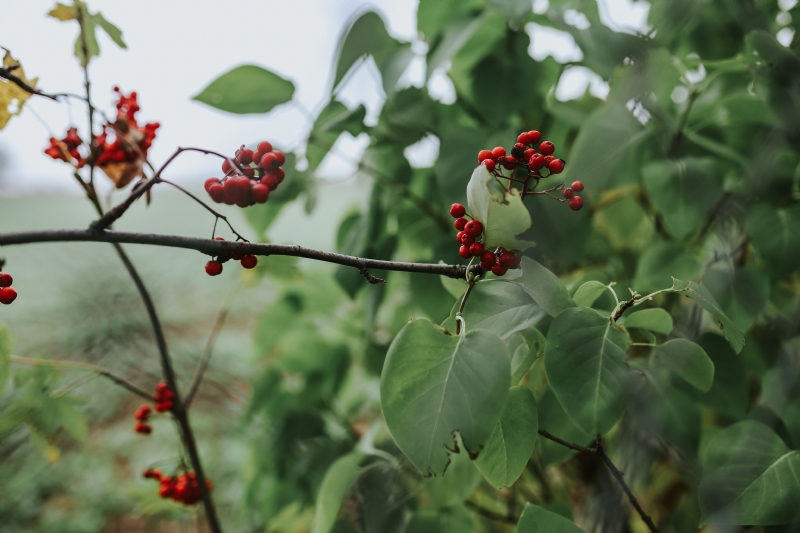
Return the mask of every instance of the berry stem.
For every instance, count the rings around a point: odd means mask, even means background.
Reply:
[[[160,181],[177,189],[185,194],[202,206],[216,217],[215,224],[215,229],[217,220],[222,219],[227,225],[234,235],[240,240],[247,242],[250,242],[236,231],[226,216],[218,212],[201,200],[195,195],[184,188],[173,182],[160,178]]]
[[[477,282],[473,280],[469,282],[469,285],[465,293],[462,298],[457,315],[457,316],[461,315],[465,306],[467,300],[472,290]],[[456,320],[456,335],[460,334],[460,321]]]

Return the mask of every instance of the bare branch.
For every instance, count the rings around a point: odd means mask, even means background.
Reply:
[[[603,461],[628,497],[631,504],[652,533],[658,533],[657,527],[650,516],[645,512],[632,492],[624,480],[624,475],[613,463],[605,451],[599,438],[597,439],[596,453]]]

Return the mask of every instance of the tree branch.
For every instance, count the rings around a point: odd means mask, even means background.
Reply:
[[[79,230],[57,230],[34,232],[0,234],[0,246],[16,245],[49,242],[96,242],[142,244],[190,249],[212,256],[216,256],[225,252],[235,252],[262,256],[277,255],[300,257],[352,267],[360,270],[366,268],[442,275],[457,279],[465,278],[467,266],[426,263],[413,263],[377,260],[351,256],[292,245],[221,241],[190,237],[110,231]]]
[[[576,451],[578,451],[590,454],[596,454],[596,449],[593,447],[587,447],[579,445],[575,443],[569,442],[562,439],[553,435],[547,431],[543,429],[539,429],[538,434],[561,445]]]

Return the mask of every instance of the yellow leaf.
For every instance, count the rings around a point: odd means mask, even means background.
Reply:
[[[30,93],[24,90],[14,83],[4,78],[0,77],[0,131],[4,128],[11,117],[20,114],[25,101],[30,97]],[[7,69],[10,67],[14,68],[9,72],[32,87],[36,85],[39,78],[27,79],[20,63],[13,58],[7,49],[3,61],[3,68]]]
[[[49,13],[48,11],[48,15],[61,21],[65,21],[72,20],[76,19],[77,10],[75,6],[68,6],[57,2],[55,9],[54,7]]]

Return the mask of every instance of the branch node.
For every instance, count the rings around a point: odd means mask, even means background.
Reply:
[[[371,284],[386,284],[386,280],[372,275],[369,272],[365,265],[359,268],[359,273]]]

